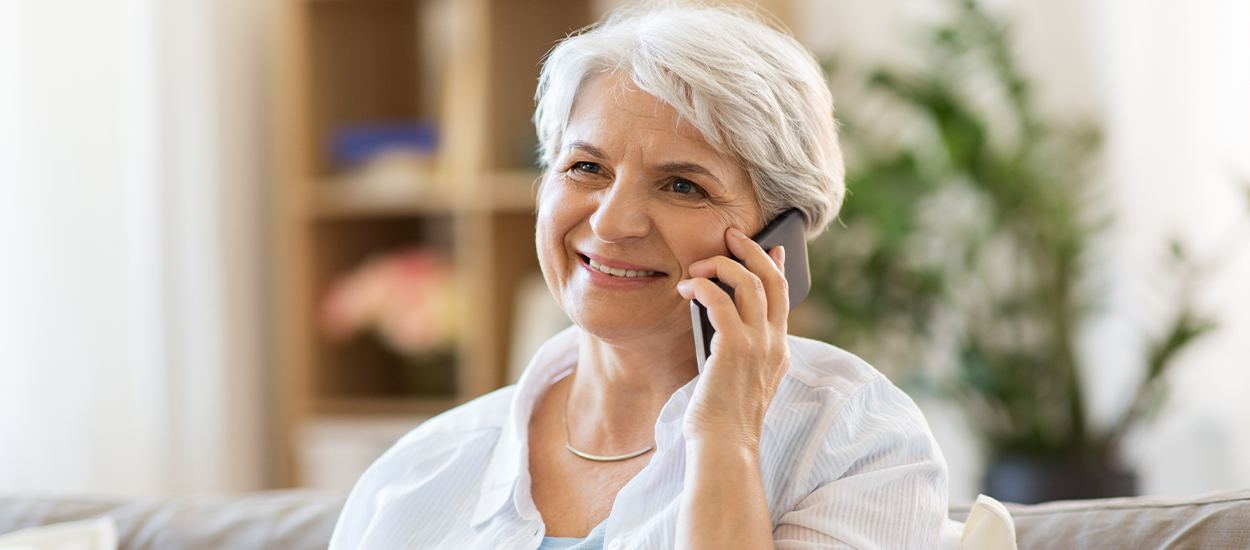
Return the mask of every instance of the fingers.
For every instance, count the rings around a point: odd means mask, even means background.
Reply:
[[[726,240],[730,253],[743,260],[741,264],[725,256],[717,256],[696,262],[689,266],[688,271],[691,277],[702,278],[715,278],[734,289],[733,301],[728,300],[728,296],[713,284],[712,289],[726,298],[726,305],[735,306],[741,322],[751,326],[762,326],[767,323],[785,322],[789,312],[788,284],[784,275],[785,250],[780,245],[767,252],[736,228],[729,228],[726,233]],[[710,312],[714,305],[700,299]]]
[[[788,284],[783,274],[784,256],[784,249],[778,250],[779,258],[765,252],[757,243],[735,228],[730,228],[726,239],[730,252],[745,263],[747,269],[758,277],[762,283],[765,296],[767,321],[774,323],[783,321],[788,317],[789,309]]]
[[[733,289],[733,302],[737,306],[735,310],[741,317],[742,322],[751,326],[759,326],[767,321],[767,310],[766,297],[763,284],[759,277],[737,262],[725,256],[715,256],[690,265],[688,270],[691,277],[715,278]],[[705,307],[712,307],[705,303]]]
[[[719,332],[733,333],[737,331],[743,323],[728,294],[714,283],[706,278],[694,278],[680,281],[677,286],[677,290],[682,297],[688,300],[697,300],[708,310],[708,317],[714,328]]]

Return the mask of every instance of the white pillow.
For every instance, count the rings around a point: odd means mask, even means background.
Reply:
[[[111,518],[103,517],[94,519],[46,525],[19,530],[0,536],[0,550],[117,550],[118,544],[116,526]]]
[[[981,493],[977,498],[965,522],[961,540],[961,550],[1017,550],[1014,522],[1008,510],[998,501]]]

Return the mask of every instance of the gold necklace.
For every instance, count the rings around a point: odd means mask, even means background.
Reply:
[[[563,422],[565,438],[565,448],[576,456],[587,460],[599,462],[613,462],[627,460],[644,454],[650,451],[654,448],[654,444],[642,449],[633,452],[620,455],[596,455],[579,450],[572,446],[570,436],[567,413],[569,399],[572,381],[570,381],[570,387],[566,394],[563,413]]]

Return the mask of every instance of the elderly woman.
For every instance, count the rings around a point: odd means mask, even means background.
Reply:
[[[536,244],[546,284],[575,326],[552,338],[537,352],[520,382],[441,415],[406,435],[365,473],[351,494],[333,536],[331,548],[785,548],[834,547],[931,548],[951,545],[945,463],[920,412],[910,399],[864,361],[832,345],[787,335],[787,285],[782,269],[785,249],[764,250],[748,238],[784,209],[801,209],[809,236],[821,233],[842,202],[843,170],[829,90],[816,61],[798,42],[746,14],[721,8],[672,7],[620,13],[558,44],[543,65],[534,116],[545,170],[539,193]],[[697,370],[689,300],[704,304],[717,331],[703,372]],[[735,289],[732,299],[712,278]]]

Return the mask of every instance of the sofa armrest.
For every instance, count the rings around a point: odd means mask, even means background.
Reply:
[[[1023,549],[1116,548],[1250,548],[1250,489],[1189,497],[1141,497],[1052,502],[1034,505],[1005,504],[1012,516],[1016,529],[1018,545]],[[969,506],[956,506],[951,508],[951,518],[962,521],[968,515]]]
[[[270,491],[233,496],[193,496],[162,499],[121,500],[116,499],[66,498],[35,496],[0,496],[0,534],[23,528],[104,516],[110,517],[117,523],[120,547],[128,549],[250,549],[254,548],[325,549],[345,499],[344,495],[307,491]]]

